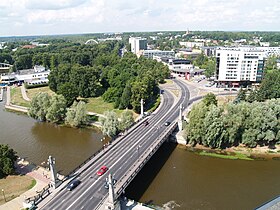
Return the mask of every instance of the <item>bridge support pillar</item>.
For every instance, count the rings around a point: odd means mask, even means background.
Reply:
[[[112,210],[121,210],[120,202],[117,200],[115,200],[114,185],[113,181],[112,180],[112,176],[110,173],[108,177],[109,194],[108,200],[106,204],[105,205],[105,209]]]
[[[48,161],[51,174],[51,186],[55,189],[58,185],[57,172],[55,166],[55,158],[54,158],[51,156],[50,155]]]
[[[183,129],[183,122],[182,118],[183,120],[182,111],[183,110],[182,103],[179,108],[179,112],[178,125],[179,131],[182,131]]]

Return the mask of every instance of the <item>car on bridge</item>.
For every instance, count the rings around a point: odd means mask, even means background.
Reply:
[[[67,186],[67,190],[71,191],[78,186],[81,182],[80,180],[76,179],[74,180],[72,180]]]
[[[167,122],[164,123],[165,126],[169,126],[171,123],[167,121]]]
[[[105,189],[109,189],[109,184],[106,178],[106,181],[104,185]],[[115,185],[117,181],[118,180],[114,179],[112,180],[113,184],[114,185]]]
[[[97,171],[97,175],[100,176],[104,174],[105,173],[107,173],[105,172],[109,169],[107,168],[109,167],[103,166]]]

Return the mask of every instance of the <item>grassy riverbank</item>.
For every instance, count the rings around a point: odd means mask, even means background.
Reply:
[[[224,149],[213,149],[201,145],[197,145],[194,147],[190,145],[186,145],[187,149],[192,151],[200,155],[226,159],[237,160],[270,160],[268,159],[280,160],[280,145],[276,145],[274,150],[268,147],[269,146],[264,146],[262,147],[258,146],[254,148],[249,148],[243,145],[238,146]]]
[[[245,154],[240,153],[230,154],[222,154],[209,152],[203,151],[198,153],[200,155],[213,157],[225,159],[238,160],[238,159],[241,160],[253,160],[253,159],[249,157]]]
[[[3,178],[1,179],[0,180],[1,191],[3,188],[5,194],[6,202],[7,202],[17,197],[28,190],[32,188],[36,185],[36,180],[29,176],[13,175]],[[5,202],[2,191],[2,196],[0,196],[0,205],[5,203]]]

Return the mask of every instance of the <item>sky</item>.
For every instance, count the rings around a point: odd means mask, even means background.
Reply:
[[[44,35],[61,34],[75,34],[88,33],[111,32],[161,31],[168,31],[203,30],[244,31],[280,31],[280,0],[0,0],[0,36]]]

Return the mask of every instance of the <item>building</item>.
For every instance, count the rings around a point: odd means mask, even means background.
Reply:
[[[266,53],[263,51],[250,47],[244,47],[240,48],[217,48],[216,53],[216,81],[218,85],[227,86],[232,86],[237,87],[241,85],[244,86],[254,83],[259,83],[263,79],[264,69],[264,64]]]
[[[214,46],[210,46],[212,47],[203,47],[201,48],[202,52],[204,52],[205,55],[210,57],[211,56],[215,56],[216,54],[216,48],[218,47]]]
[[[171,60],[170,58],[169,63],[169,65],[168,65],[171,72],[175,74],[182,75],[186,75],[184,74],[189,73],[193,71],[194,67],[191,63],[191,61],[190,60],[182,59],[175,59]]]
[[[50,74],[50,70],[46,70],[45,67],[36,65],[35,64],[34,69],[19,70],[17,73],[5,74],[7,75],[1,75],[0,82],[0,84],[11,85],[11,84],[20,83],[27,83],[28,85],[47,84],[48,82],[48,75]]]
[[[254,47],[258,50],[263,51],[265,52],[267,56],[272,55],[280,56],[280,47]]]
[[[199,48],[200,48],[204,46],[204,42],[180,42],[178,43],[182,46],[184,46],[188,48],[196,48],[194,47]]]
[[[280,69],[280,59],[277,59],[276,64],[277,62],[277,69]]]
[[[131,52],[135,54],[138,54],[140,50],[147,50],[147,39],[139,37],[130,37],[129,39],[129,43],[131,46]]]
[[[173,51],[169,51],[153,50],[144,50],[142,53],[143,56],[147,58],[153,58],[154,56],[165,57],[173,57],[174,59],[175,55],[175,52]]]

